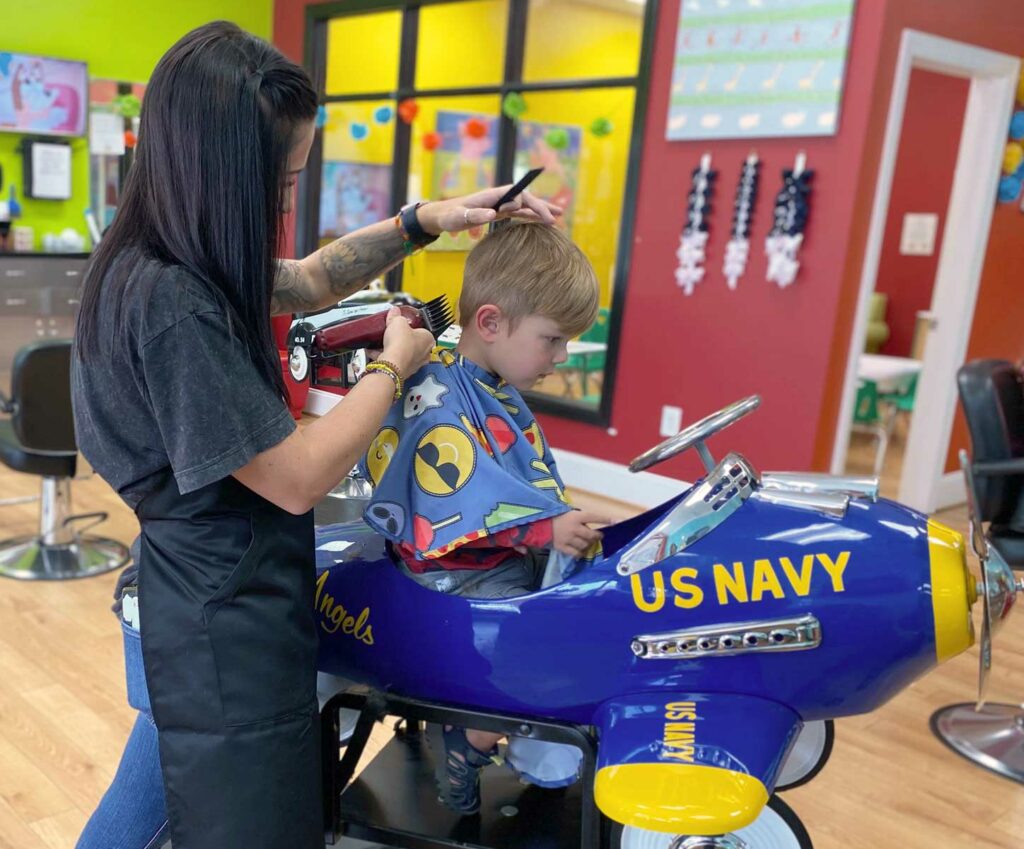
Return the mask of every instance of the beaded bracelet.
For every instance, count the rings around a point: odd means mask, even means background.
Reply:
[[[387,361],[379,359],[368,364],[365,370],[365,375],[374,372],[379,372],[385,374],[392,379],[395,385],[394,400],[397,401],[402,397],[403,391],[403,381],[398,369],[394,364]]]

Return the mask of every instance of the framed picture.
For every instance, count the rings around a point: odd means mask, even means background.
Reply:
[[[516,152],[514,166],[514,179],[518,179],[532,168],[543,167],[544,171],[528,189],[533,194],[559,206],[565,211],[556,221],[557,226],[571,236],[578,182],[582,136],[581,128],[575,126],[527,121],[517,123]],[[555,148],[550,145],[549,139],[557,134],[565,145]]]
[[[386,164],[374,164],[339,161],[323,161],[320,199],[319,238],[321,246],[352,231],[388,218],[391,186],[391,166]]]
[[[708,0],[682,0],[677,32],[675,60],[666,135],[669,140],[697,140],[778,137],[827,136],[837,133],[844,76],[855,0],[838,0],[826,3],[809,0],[746,0],[742,3],[721,3]]]
[[[480,114],[439,110],[436,117],[436,131],[440,138],[440,145],[434,152],[434,171],[433,178],[434,194],[440,199],[458,197],[491,187],[495,184],[498,128],[497,117]],[[437,251],[468,251],[476,244],[467,231],[454,234],[444,233],[426,249]],[[472,119],[479,121],[485,129],[484,135],[474,138],[465,133],[465,124]]]
[[[80,136],[86,133],[88,103],[88,77],[86,63],[0,51],[0,131],[37,135]]]

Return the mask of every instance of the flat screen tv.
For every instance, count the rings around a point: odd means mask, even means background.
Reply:
[[[0,51],[0,131],[40,135],[79,136],[85,134],[88,106],[88,78],[87,63]]]

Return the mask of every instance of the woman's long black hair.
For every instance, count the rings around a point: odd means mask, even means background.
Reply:
[[[305,71],[262,40],[223,20],[194,29],[168,50],[155,69],[145,95],[135,156],[115,218],[96,251],[87,272],[76,333],[79,353],[84,359],[97,350],[101,292],[108,287],[102,302],[115,308],[114,328],[120,326],[121,293],[132,270],[147,259],[182,267],[208,283],[227,308],[233,332],[243,340],[257,369],[284,396],[285,388],[270,323],[270,308],[288,161],[300,128],[316,117],[317,96]]]

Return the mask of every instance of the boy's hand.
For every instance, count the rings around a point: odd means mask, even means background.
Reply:
[[[408,321],[397,307],[392,307],[388,313],[381,358],[394,364],[398,369],[403,379],[410,377],[429,361],[430,353],[436,343],[432,334],[424,328],[415,329],[411,327]]]
[[[575,557],[579,557],[595,542],[600,540],[603,536],[600,531],[590,528],[588,524],[610,524],[610,519],[594,512],[575,509],[554,518],[552,523],[553,531],[553,547],[560,552]]]

